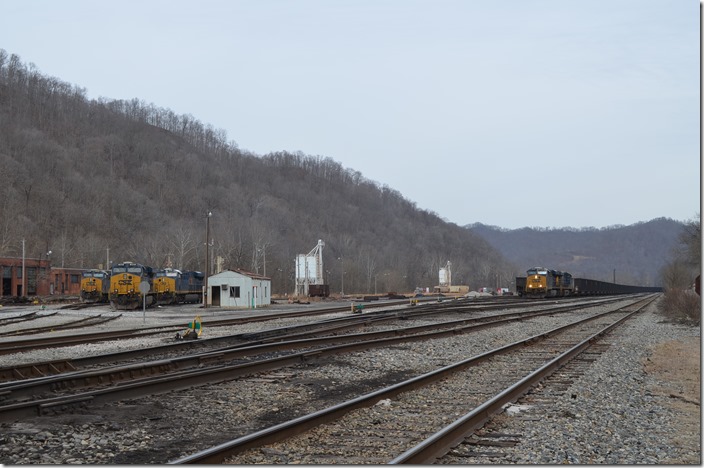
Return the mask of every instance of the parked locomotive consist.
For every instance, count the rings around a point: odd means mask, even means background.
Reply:
[[[662,292],[662,287],[649,287],[625,285],[595,280],[580,278],[574,278],[569,273],[543,268],[532,268],[527,271],[527,277],[516,277],[516,291],[519,296],[535,298],[553,297],[573,295],[591,296],[596,295],[605,295]]]
[[[141,282],[145,281],[149,283],[150,289],[146,296],[146,306],[152,306],[155,302],[155,296],[152,285],[153,277],[153,271],[151,267],[131,262],[126,262],[113,265],[111,272],[109,298],[110,304],[114,309],[123,310],[129,310],[136,309],[143,305],[143,299],[139,287]]]
[[[155,294],[156,304],[195,303],[202,302],[202,297],[204,281],[204,273],[197,271],[182,271],[175,269],[167,268],[156,271],[153,283],[153,289]]]
[[[82,273],[80,298],[81,302],[88,303],[108,302],[108,296],[110,288],[110,282],[111,272],[97,269],[91,269]]]

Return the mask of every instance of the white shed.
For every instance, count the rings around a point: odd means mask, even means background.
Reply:
[[[207,302],[208,306],[221,307],[255,308],[263,306],[267,306],[271,304],[271,282],[270,278],[254,273],[239,270],[235,271],[229,270],[225,270],[208,278],[208,289]]]

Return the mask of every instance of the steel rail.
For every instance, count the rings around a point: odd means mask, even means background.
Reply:
[[[69,371],[74,372],[80,367],[141,357],[151,354],[165,353],[182,348],[198,348],[210,346],[219,342],[230,343],[234,341],[238,343],[229,346],[247,346],[298,337],[331,333],[349,328],[364,326],[374,317],[378,316],[380,321],[398,318],[398,311],[387,311],[361,315],[349,316],[308,324],[283,327],[266,330],[262,332],[254,332],[197,340],[181,341],[164,345],[79,358],[39,362],[23,365],[0,368],[0,382],[20,379],[41,378]],[[40,340],[41,347],[62,345],[66,346],[110,339],[129,339],[181,331],[184,327],[152,327],[133,330],[123,330],[52,338],[58,341]],[[9,351],[3,353],[0,344],[0,354],[25,351],[35,349],[34,342],[29,340],[14,341]],[[211,327],[245,323],[247,318],[238,318],[205,323]],[[291,330],[309,330],[305,333],[292,334]],[[251,321],[267,321],[273,318],[263,319],[256,317]],[[326,329],[319,326],[327,323],[333,324]],[[289,315],[277,315],[276,317],[289,318]],[[343,325],[334,325],[342,321]],[[30,344],[20,345],[27,342]]]
[[[324,356],[369,349],[372,343],[376,348],[402,342],[427,340],[429,334],[435,337],[455,335],[466,331],[456,328],[420,335],[407,335],[371,341],[365,341],[333,346],[323,349],[315,349],[248,363],[232,365],[222,365],[206,368],[189,369],[162,376],[147,378],[135,381],[130,369],[125,371],[130,383],[118,383],[112,387],[84,392],[77,394],[5,405],[0,407],[0,420],[6,420],[41,415],[51,408],[76,404],[101,403],[162,393],[170,391],[231,380],[244,376],[307,362]],[[206,365],[221,360],[223,352],[213,352],[199,356],[200,364]],[[0,396],[6,396],[11,393],[11,389],[2,387]],[[592,320],[604,314],[601,314],[575,322],[579,323]],[[481,327],[496,326],[493,322],[473,326]],[[329,337],[325,340],[336,340],[341,337]],[[165,360],[162,365],[168,365]],[[549,336],[550,331],[544,335]]]
[[[345,402],[253,433],[168,463],[171,464],[216,464],[221,463],[227,458],[250,448],[258,447],[271,443],[280,441],[327,422],[333,421],[356,409],[373,406],[379,400],[391,398],[401,393],[425,386],[464,369],[485,361],[490,358],[519,348],[569,329],[610,314],[623,312],[624,306],[613,311],[605,312],[558,327],[552,329],[546,332],[501,347],[390,386],[358,397]]]
[[[595,341],[626,321],[639,312],[648,305],[646,304],[585,339],[571,348],[488,400],[457,420],[389,462],[389,464],[431,464],[465,439],[468,434],[481,427],[495,414],[499,412],[508,403],[514,402],[538,383],[581,353]]]
[[[121,315],[108,317],[104,317],[101,315],[92,317],[88,317],[81,319],[53,325],[49,326],[32,328],[28,329],[16,330],[11,332],[1,333],[0,337],[9,336],[18,336],[51,332],[59,330],[65,330],[103,324],[119,318]]]
[[[251,357],[261,354],[334,344],[338,345],[318,351],[322,354],[349,352],[357,350],[358,346],[347,345],[343,343],[366,343],[363,348],[386,346],[395,343],[440,338],[479,330],[519,320],[523,320],[568,310],[573,311],[592,306],[590,303],[579,306],[564,306],[548,308],[543,310],[472,318],[383,331],[312,338],[297,338],[294,334],[289,341],[253,344],[218,349],[192,355],[96,370],[80,371],[73,366],[63,366],[71,372],[58,375],[52,375],[18,381],[0,383],[0,399],[20,398],[28,395],[32,396],[58,388],[80,388],[108,383],[113,385],[126,380],[132,381],[137,377],[144,378],[184,371],[191,368],[203,366],[204,362],[212,363],[235,359],[244,356]],[[376,321],[387,320],[394,317],[373,317],[369,320],[355,325],[363,326]],[[348,328],[353,325],[346,325],[341,328]],[[334,327],[338,332],[341,327]]]
[[[460,312],[489,310],[500,308],[524,307],[526,303],[514,304],[478,304],[473,301],[468,305],[463,304],[438,307],[438,303],[403,309],[366,313],[329,319],[321,322],[276,328],[263,331],[188,341],[181,341],[164,345],[85,357],[32,363],[25,365],[0,368],[0,382],[20,379],[41,378],[66,372],[74,372],[85,366],[136,358],[151,354],[165,353],[182,348],[194,349],[209,346],[219,342],[240,341],[232,346],[247,346],[319,335],[326,331],[315,326],[324,323],[341,323],[349,325],[331,326],[327,331],[331,333],[365,325],[369,317],[379,317],[379,321],[397,318],[405,319],[446,312]],[[82,334],[78,336],[56,337],[58,341],[48,342],[41,338],[42,346],[66,346],[110,339],[124,339],[139,338],[156,334],[174,333],[180,331],[183,327],[175,328],[159,327],[150,332],[154,327],[135,330],[106,332],[91,334]],[[206,322],[208,326],[222,326],[242,323],[243,318]],[[35,349],[34,343],[23,345],[15,344],[9,352],[20,352]],[[311,330],[296,334],[290,332],[295,329]],[[25,339],[13,343],[26,343]],[[7,354],[2,352],[2,345],[0,345],[0,354]],[[261,320],[255,317],[255,321]]]
[[[166,333],[173,333],[183,330],[185,326],[175,326],[171,324],[158,325],[160,326],[143,327],[135,329],[121,330],[57,337],[48,337],[31,339],[9,340],[0,343],[0,355],[29,351],[37,349],[71,346],[91,342],[120,339],[130,339],[136,337]],[[293,318],[305,316],[312,316],[349,310],[349,305],[340,307],[298,311],[273,314],[265,314],[257,316],[243,317],[203,322],[210,327],[228,326],[249,323],[269,321],[284,318]],[[397,305],[406,301],[403,301],[370,305],[369,308]]]
[[[52,314],[48,314],[40,317],[36,311],[35,312],[31,312],[27,314],[12,317],[8,317],[0,319],[0,326],[3,326],[18,323],[25,321],[35,320],[35,319],[46,316],[54,315],[59,312],[55,312]]]

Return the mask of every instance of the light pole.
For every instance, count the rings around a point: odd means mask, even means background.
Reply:
[[[47,255],[47,265],[46,270],[49,286],[49,291],[50,295],[53,295],[54,291],[53,289],[53,285],[51,273],[51,262],[50,257],[53,251],[49,250],[46,255]]]
[[[266,245],[264,245],[261,249],[257,249],[257,255],[260,251],[261,252],[263,256],[263,276],[266,277]],[[257,257],[257,263],[256,261],[257,268],[257,272],[258,274],[258,269],[259,263]]]
[[[341,296],[344,296],[344,272],[345,274],[344,267],[344,261],[342,256],[337,259],[341,261],[341,271],[342,269],[341,278]]]
[[[21,287],[22,297],[26,296],[25,281],[26,274],[25,265],[25,239],[22,239],[22,282]]]
[[[48,269],[49,269],[49,258],[52,252],[51,250],[40,254],[40,259],[38,267],[38,273],[35,280],[36,284],[36,289],[38,293],[40,289],[40,283],[42,286],[47,283],[47,280],[50,276]],[[46,256],[46,263],[44,260],[44,256]]]
[[[283,283],[283,269],[279,268],[277,268],[277,270],[279,273],[279,284],[284,286],[278,286],[279,290],[284,289],[282,290],[286,291],[286,287]],[[273,291],[273,285],[272,287],[272,293]]]
[[[205,242],[206,246],[205,257],[205,272],[204,285],[205,289],[203,297],[204,303],[204,308],[208,307],[207,297],[208,299],[208,287],[209,265],[209,236],[210,238],[209,229],[209,221],[212,215],[212,211],[208,211],[205,216],[206,220],[206,233]]]

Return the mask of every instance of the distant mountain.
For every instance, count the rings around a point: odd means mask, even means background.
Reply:
[[[615,279],[617,283],[650,286],[661,286],[660,270],[670,258],[685,224],[665,217],[626,226],[615,226],[606,228],[556,229],[525,228],[510,230],[479,224],[464,226],[470,231],[482,237],[506,257],[508,261],[515,265],[520,276],[531,266],[540,266],[570,272],[573,276],[608,281]]]

